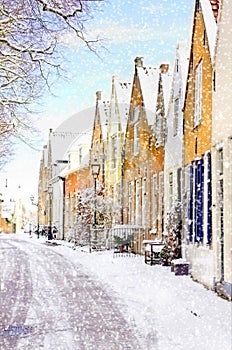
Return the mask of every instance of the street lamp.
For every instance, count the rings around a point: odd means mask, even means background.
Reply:
[[[97,159],[95,158],[93,163],[91,165],[92,173],[94,180],[94,213],[93,228],[95,232],[95,241],[97,240],[96,223],[97,225],[96,214],[96,183],[100,170],[100,165],[101,164],[97,163]],[[90,253],[91,251],[91,238],[90,240]]]
[[[48,240],[52,240],[53,236],[52,238],[52,196],[53,190],[52,186],[48,186],[49,203],[49,218],[48,235]]]
[[[37,238],[39,238],[39,203],[35,203],[34,200],[34,196],[32,195],[30,196],[31,204],[37,206]]]
[[[62,182],[62,240],[66,239],[65,238],[65,178],[60,176],[58,176],[59,180],[63,181]]]

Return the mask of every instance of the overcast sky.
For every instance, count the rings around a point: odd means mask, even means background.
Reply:
[[[132,82],[134,70],[134,60],[136,56],[143,56],[145,65],[153,65],[165,62],[173,63],[175,55],[175,48],[178,41],[188,40],[190,33],[192,11],[194,0],[152,0],[133,1],[129,0],[109,0],[97,3],[98,11],[94,13],[94,17],[86,26],[92,39],[98,35],[103,41],[103,47],[98,50],[99,56],[92,53],[70,35],[61,39],[67,45],[62,47],[62,52],[64,56],[63,68],[67,79],[58,81],[53,87],[54,96],[46,95],[41,103],[37,124],[41,131],[41,138],[36,146],[38,151],[32,150],[24,144],[19,144],[15,159],[3,169],[0,180],[0,192],[3,188],[7,177],[8,185],[7,191],[13,195],[18,187],[21,187],[22,196],[28,200],[31,194],[36,195],[40,159],[42,147],[47,141],[49,128],[55,129],[61,123],[75,113],[88,107],[94,106],[96,91],[101,90],[105,98],[109,99],[112,75],[117,74],[121,80]]]

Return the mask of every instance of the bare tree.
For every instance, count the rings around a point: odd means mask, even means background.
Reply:
[[[76,39],[84,43],[90,50],[95,51],[98,39],[92,40],[88,40],[88,36],[86,32],[86,21],[91,19],[91,14],[95,7],[96,3],[102,0],[2,0],[0,6],[0,132],[8,136],[24,137],[25,133],[32,130],[30,120],[31,111],[30,108],[33,103],[40,98],[45,89],[50,87],[51,79],[54,75],[54,70],[59,76],[62,58],[59,51],[62,37],[70,32],[75,34]],[[0,139],[0,156],[2,156],[2,143],[6,137]]]

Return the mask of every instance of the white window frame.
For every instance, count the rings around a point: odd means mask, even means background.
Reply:
[[[146,198],[147,192],[147,179],[145,176],[142,180],[142,226],[146,226],[146,215],[147,217],[146,212],[147,212],[146,209],[147,202]]]
[[[174,175],[173,171],[170,171],[169,174],[169,210],[171,210],[174,200],[173,201],[174,197]]]
[[[135,123],[137,124],[134,124],[134,155],[137,155],[139,152],[139,123]]]
[[[135,182],[135,215],[135,224],[137,225],[141,225],[141,180],[139,179],[138,178]]]
[[[202,118],[202,60],[201,60],[195,70],[195,88],[194,93],[195,97],[194,110],[194,127],[198,126],[201,122]]]
[[[179,96],[177,96],[174,101],[174,107],[173,124],[173,136],[177,136],[179,124],[179,112],[180,100]]]

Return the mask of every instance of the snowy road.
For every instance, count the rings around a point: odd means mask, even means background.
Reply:
[[[23,240],[13,236],[8,238],[0,239],[0,270],[1,274],[0,297],[0,350],[52,349],[60,350],[123,349],[140,349],[131,325],[128,324],[119,308],[105,291],[102,285],[94,280],[84,272],[80,264],[75,264],[59,253],[56,246],[50,247],[30,241]]]

